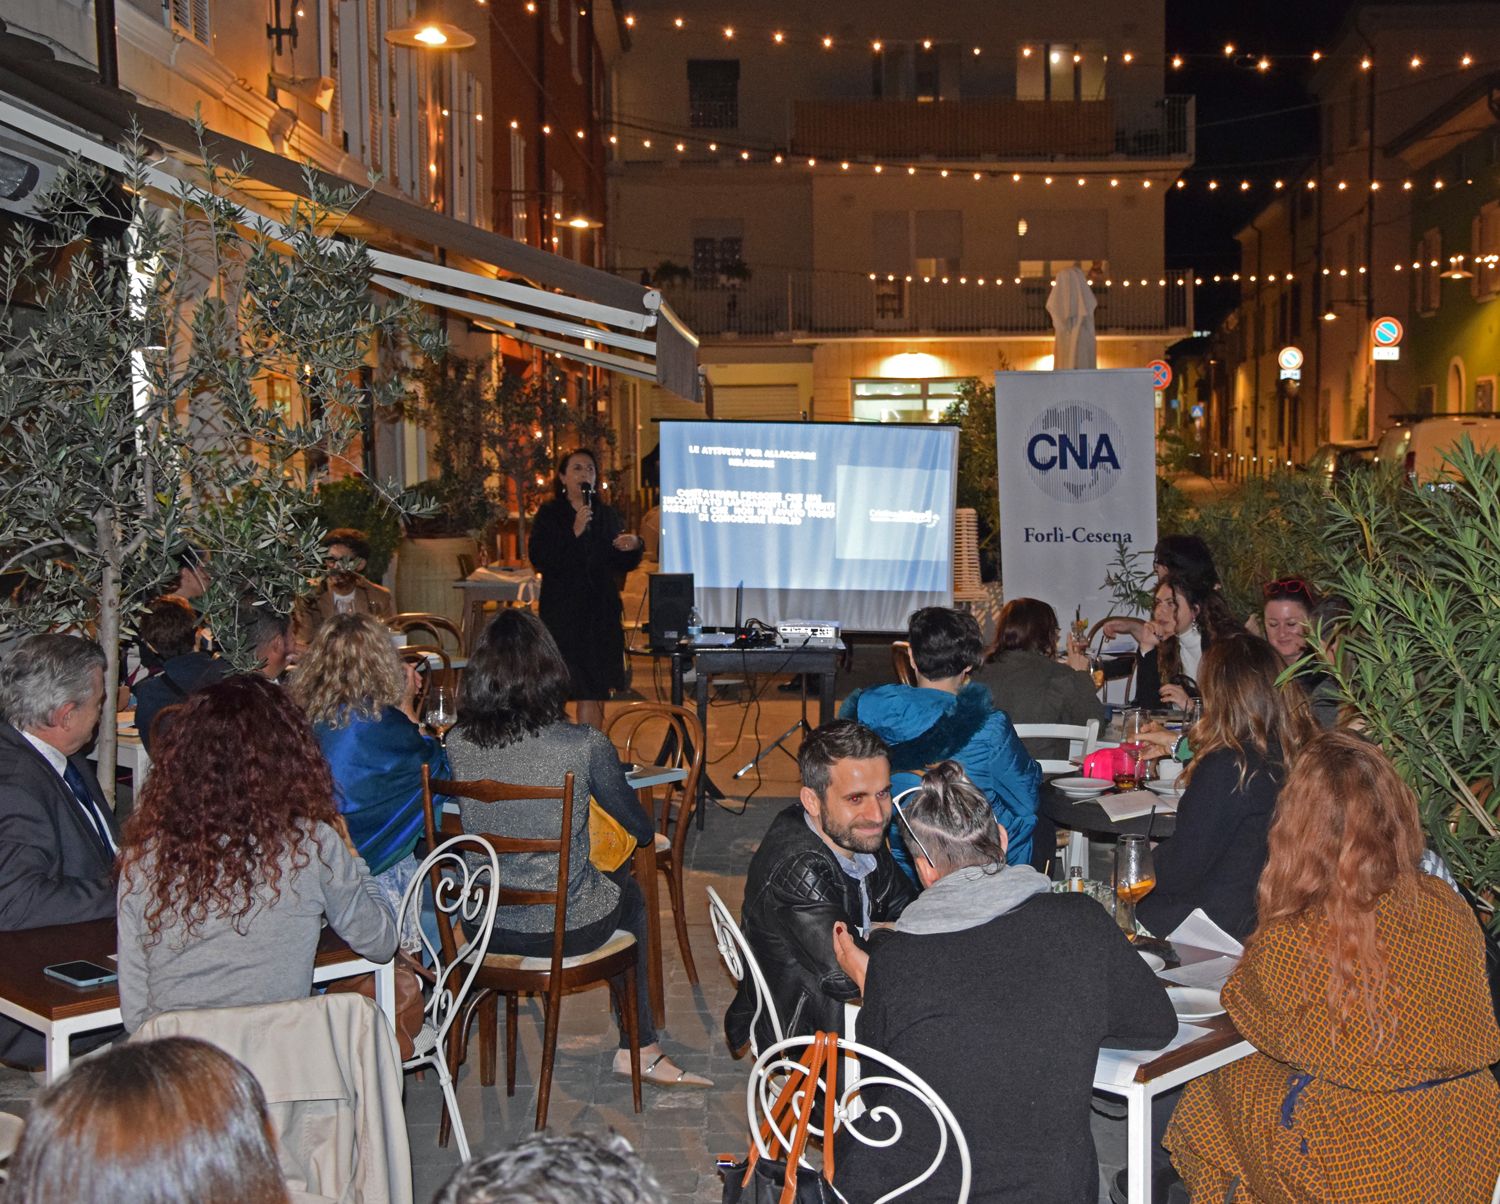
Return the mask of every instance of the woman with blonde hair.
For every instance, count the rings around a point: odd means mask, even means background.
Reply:
[[[426,763],[436,778],[448,778],[448,765],[442,746],[419,729],[413,703],[417,685],[416,673],[397,654],[388,629],[372,614],[352,613],[331,616],[320,626],[300,664],[292,690],[305,710],[332,771],[340,813],[345,817],[353,843],[395,908],[418,865],[413,853],[423,829],[421,770]]]
[[[1419,872],[1424,840],[1415,797],[1379,749],[1349,733],[1328,731],[1310,741],[1282,790],[1269,840],[1269,860],[1259,885],[1259,924],[1221,999],[1236,1027],[1259,1051],[1188,1084],[1165,1139],[1194,1199],[1276,1204],[1309,1201],[1489,1201],[1500,1172],[1500,1089],[1488,1068],[1500,1058],[1500,1036],[1486,979],[1484,939],[1470,909],[1447,883]]]
[[[1266,860],[1267,836],[1284,773],[1314,729],[1296,683],[1277,688],[1282,662],[1267,642],[1242,631],[1216,640],[1204,653],[1197,676],[1204,703],[1203,717],[1190,734],[1192,756],[1184,776],[1185,789],[1177,810],[1175,834],[1155,849],[1156,886],[1137,906],[1137,918],[1154,934],[1165,936],[1199,907],[1220,927],[1242,941],[1256,926],[1256,887]]]

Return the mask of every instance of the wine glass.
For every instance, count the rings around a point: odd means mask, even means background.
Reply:
[[[445,745],[447,732],[454,726],[457,720],[456,707],[450,687],[434,686],[429,694],[424,713],[424,723]]]
[[[1116,845],[1115,882],[1117,901],[1116,922],[1132,940],[1135,933],[1135,904],[1155,887],[1156,881],[1149,840],[1145,835],[1132,833],[1120,836]]]

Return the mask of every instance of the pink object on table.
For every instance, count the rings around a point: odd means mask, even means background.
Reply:
[[[1098,750],[1084,758],[1082,765],[1083,776],[1112,781],[1116,775],[1133,771],[1135,764],[1135,758],[1133,753],[1122,748],[1110,748]]]

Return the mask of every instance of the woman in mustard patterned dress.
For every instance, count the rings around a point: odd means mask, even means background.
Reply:
[[[1187,1085],[1165,1140],[1195,1203],[1489,1204],[1500,1170],[1500,1089],[1489,1066],[1500,1059],[1500,1036],[1487,984],[1482,934],[1468,906],[1447,883],[1419,872],[1423,841],[1415,797],[1379,749],[1352,735],[1329,731],[1307,744],[1281,793],[1269,839],[1270,857],[1259,886],[1259,926],[1224,990],[1223,1003],[1239,1031],[1258,1051]]]

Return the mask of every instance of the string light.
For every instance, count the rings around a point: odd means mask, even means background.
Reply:
[[[1362,70],[1368,70],[1371,66],[1371,60],[1368,58],[1363,58],[1360,65]]]
[[[732,27],[726,27],[724,30],[724,36],[728,39],[732,39],[734,36],[734,31]]]
[[[1323,57],[1320,51],[1314,50],[1311,55],[1312,61],[1317,62]]]
[[[1053,182],[1052,177],[1048,176],[1044,178],[1044,184],[1049,185]]]
[[[1461,68],[1466,68],[1472,65],[1472,56],[1465,54],[1461,60],[1460,64]]]
[[[1224,51],[1225,56],[1232,56],[1234,52],[1234,48],[1233,44],[1225,44]]]
[[[981,54],[981,48],[977,46],[973,48],[973,54],[977,56]]]
[[[882,44],[878,41],[873,43],[873,50],[877,53],[881,52],[882,48]]]
[[[1123,60],[1125,64],[1130,64],[1133,60],[1133,52],[1126,51],[1123,55]]]
[[[682,17],[677,17],[674,22],[675,26],[678,28],[682,28],[684,23]]]
[[[773,40],[780,45],[784,40],[784,34],[780,31],[778,31],[773,34]]]
[[[1183,66],[1183,61],[1180,56],[1174,56],[1171,64],[1174,69],[1179,69]]]
[[[1415,55],[1410,61],[1411,68],[1416,69],[1421,66],[1421,59]]]
[[[1278,179],[1274,183],[1274,187],[1276,190],[1280,190],[1284,187],[1283,181]]]
[[[831,37],[825,37],[822,40],[822,44],[825,49],[831,48],[833,43]]]
[[[627,15],[625,19],[626,26],[633,27],[635,23],[635,17],[632,15]]]
[[[1257,69],[1262,72],[1269,70],[1270,66],[1270,61],[1266,58],[1261,58],[1257,64]]]
[[[948,174],[949,174],[947,169],[942,169],[940,173],[942,178],[947,178]]]

